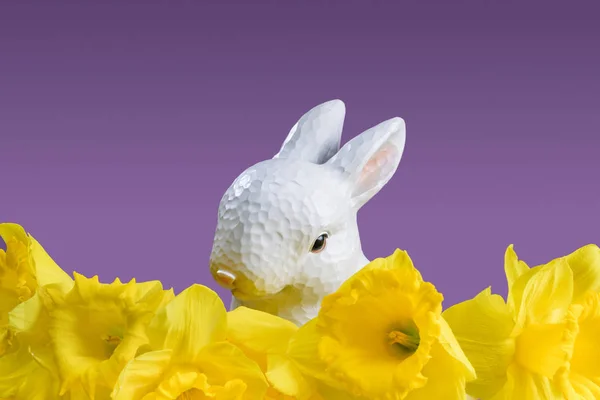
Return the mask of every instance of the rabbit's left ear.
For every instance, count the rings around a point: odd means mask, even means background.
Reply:
[[[357,209],[363,205],[378,192],[391,179],[398,167],[405,147],[405,123],[403,119],[397,117],[386,121],[364,132],[347,143],[325,164],[341,172],[345,179],[349,180],[352,190],[351,195],[353,204]]]
[[[302,116],[298,122],[291,129],[280,150],[273,158],[299,159],[317,164],[323,164],[339,150],[341,137],[345,115],[345,104],[340,100],[332,100],[315,107]]]

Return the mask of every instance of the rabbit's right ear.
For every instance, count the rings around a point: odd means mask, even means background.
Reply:
[[[341,137],[345,115],[345,104],[340,100],[332,100],[315,107],[302,116],[298,122],[291,129],[280,150],[273,158],[299,159],[317,164],[323,164],[328,160],[339,150]]]
[[[405,121],[398,117],[386,121],[364,132],[347,143],[325,164],[340,172],[345,180],[349,181],[351,188],[351,200],[354,207],[359,208],[371,198],[389,181],[396,171],[402,157],[405,145]]]

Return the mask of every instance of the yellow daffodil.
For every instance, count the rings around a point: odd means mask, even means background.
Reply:
[[[68,291],[73,285],[73,281],[51,258],[39,243],[20,226],[16,224],[4,223],[0,225],[0,234],[7,247],[6,253],[0,249],[0,397],[18,400],[30,399],[37,400],[49,400],[58,399],[58,386],[59,382],[53,354],[49,345],[49,338],[43,317],[39,319],[41,307],[39,293],[47,287]]]
[[[320,399],[312,379],[304,376],[292,360],[286,354],[290,340],[299,328],[291,322],[271,314],[243,307],[239,307],[228,313],[228,324],[227,339],[241,349],[244,353],[258,364],[265,375],[270,385],[265,398],[267,400],[285,400],[289,399],[312,400]]]
[[[227,335],[227,313],[223,303],[215,292],[201,285],[193,285],[181,293],[159,311],[148,328],[149,351],[138,356],[127,364],[120,376],[112,394],[114,400],[186,400],[190,399],[243,400],[254,400],[263,399],[268,387],[266,380],[259,366],[234,345],[226,341]]]
[[[507,302],[501,296],[492,294],[489,287],[474,298],[449,308],[444,314],[462,347],[477,371],[477,379],[467,385],[468,394],[484,400],[521,399],[595,399],[593,395],[582,397],[575,395],[575,390],[591,393],[598,393],[593,379],[589,380],[590,365],[597,365],[596,358],[592,360],[582,355],[598,347],[596,343],[590,342],[589,337],[600,331],[596,313],[594,295],[600,288],[600,252],[596,246],[586,246],[567,256],[555,259],[548,263],[531,268],[518,258],[511,244],[505,253],[505,269],[509,287]]]
[[[108,397],[122,369],[137,353],[140,348],[148,343],[146,328],[158,308],[173,298],[173,291],[164,291],[159,281],[138,283],[133,280],[127,283],[122,283],[117,279],[111,284],[100,283],[97,276],[89,279],[75,272],[75,283],[73,289],[67,293],[49,289],[45,306],[48,316],[48,331],[53,344],[61,379],[61,395],[68,393],[71,400],[82,399],[104,399]]]
[[[43,286],[47,284],[59,284],[66,288],[72,287],[72,279],[61,269],[56,264],[34,238],[26,233],[20,225],[9,223],[1,223],[0,228],[0,236],[6,245],[6,252],[0,248],[0,356],[8,350],[10,340],[14,332],[10,332],[8,321],[8,313],[19,304],[29,299],[34,295],[38,285]]]
[[[424,281],[406,252],[397,250],[390,257],[376,259],[345,282],[337,292],[326,297],[323,301],[318,317],[301,327],[290,342],[288,354],[297,364],[303,372],[319,380],[327,388],[322,397],[329,399],[355,398],[375,400],[382,399],[428,400],[433,399],[465,399],[465,382],[475,377],[473,369],[441,315],[443,297],[432,284]]]

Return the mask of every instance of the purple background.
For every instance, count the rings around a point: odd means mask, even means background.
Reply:
[[[407,249],[418,267],[446,295],[446,306],[472,296],[489,285],[504,294],[503,255],[507,244],[514,243],[520,256],[534,265],[599,240],[600,224],[600,65],[598,8],[592,9],[593,1],[564,1],[561,6],[546,2],[432,2],[334,1],[190,2],[127,2],[2,1],[0,9],[0,221],[19,222],[40,241],[65,270],[98,275],[105,281],[120,278],[159,279],[178,291],[196,281],[217,289],[206,269],[221,195],[241,170],[276,153],[291,126],[307,109],[335,97],[347,102],[347,119],[343,141],[392,116],[402,116],[407,122],[407,147],[397,175],[358,215],[366,254],[370,258],[390,255],[396,247]]]

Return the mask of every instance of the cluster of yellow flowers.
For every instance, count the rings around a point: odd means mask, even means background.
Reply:
[[[442,296],[431,283],[425,282],[406,252],[397,249],[390,257],[376,259],[344,283],[338,291],[325,298],[317,317],[301,327],[275,316],[243,307],[228,312],[217,294],[205,286],[194,284],[177,295],[157,282],[104,282],[75,273],[72,278],[57,266],[41,245],[18,224],[0,224],[0,234],[8,249],[0,252],[0,399],[23,400],[83,399],[146,400],[192,399],[253,400],[267,399],[400,400],[465,399],[465,392],[482,399],[599,399],[600,387],[600,249],[592,245],[533,269],[518,259],[511,246],[507,249],[505,265],[510,291],[507,302],[487,289],[474,298],[442,312]]]

